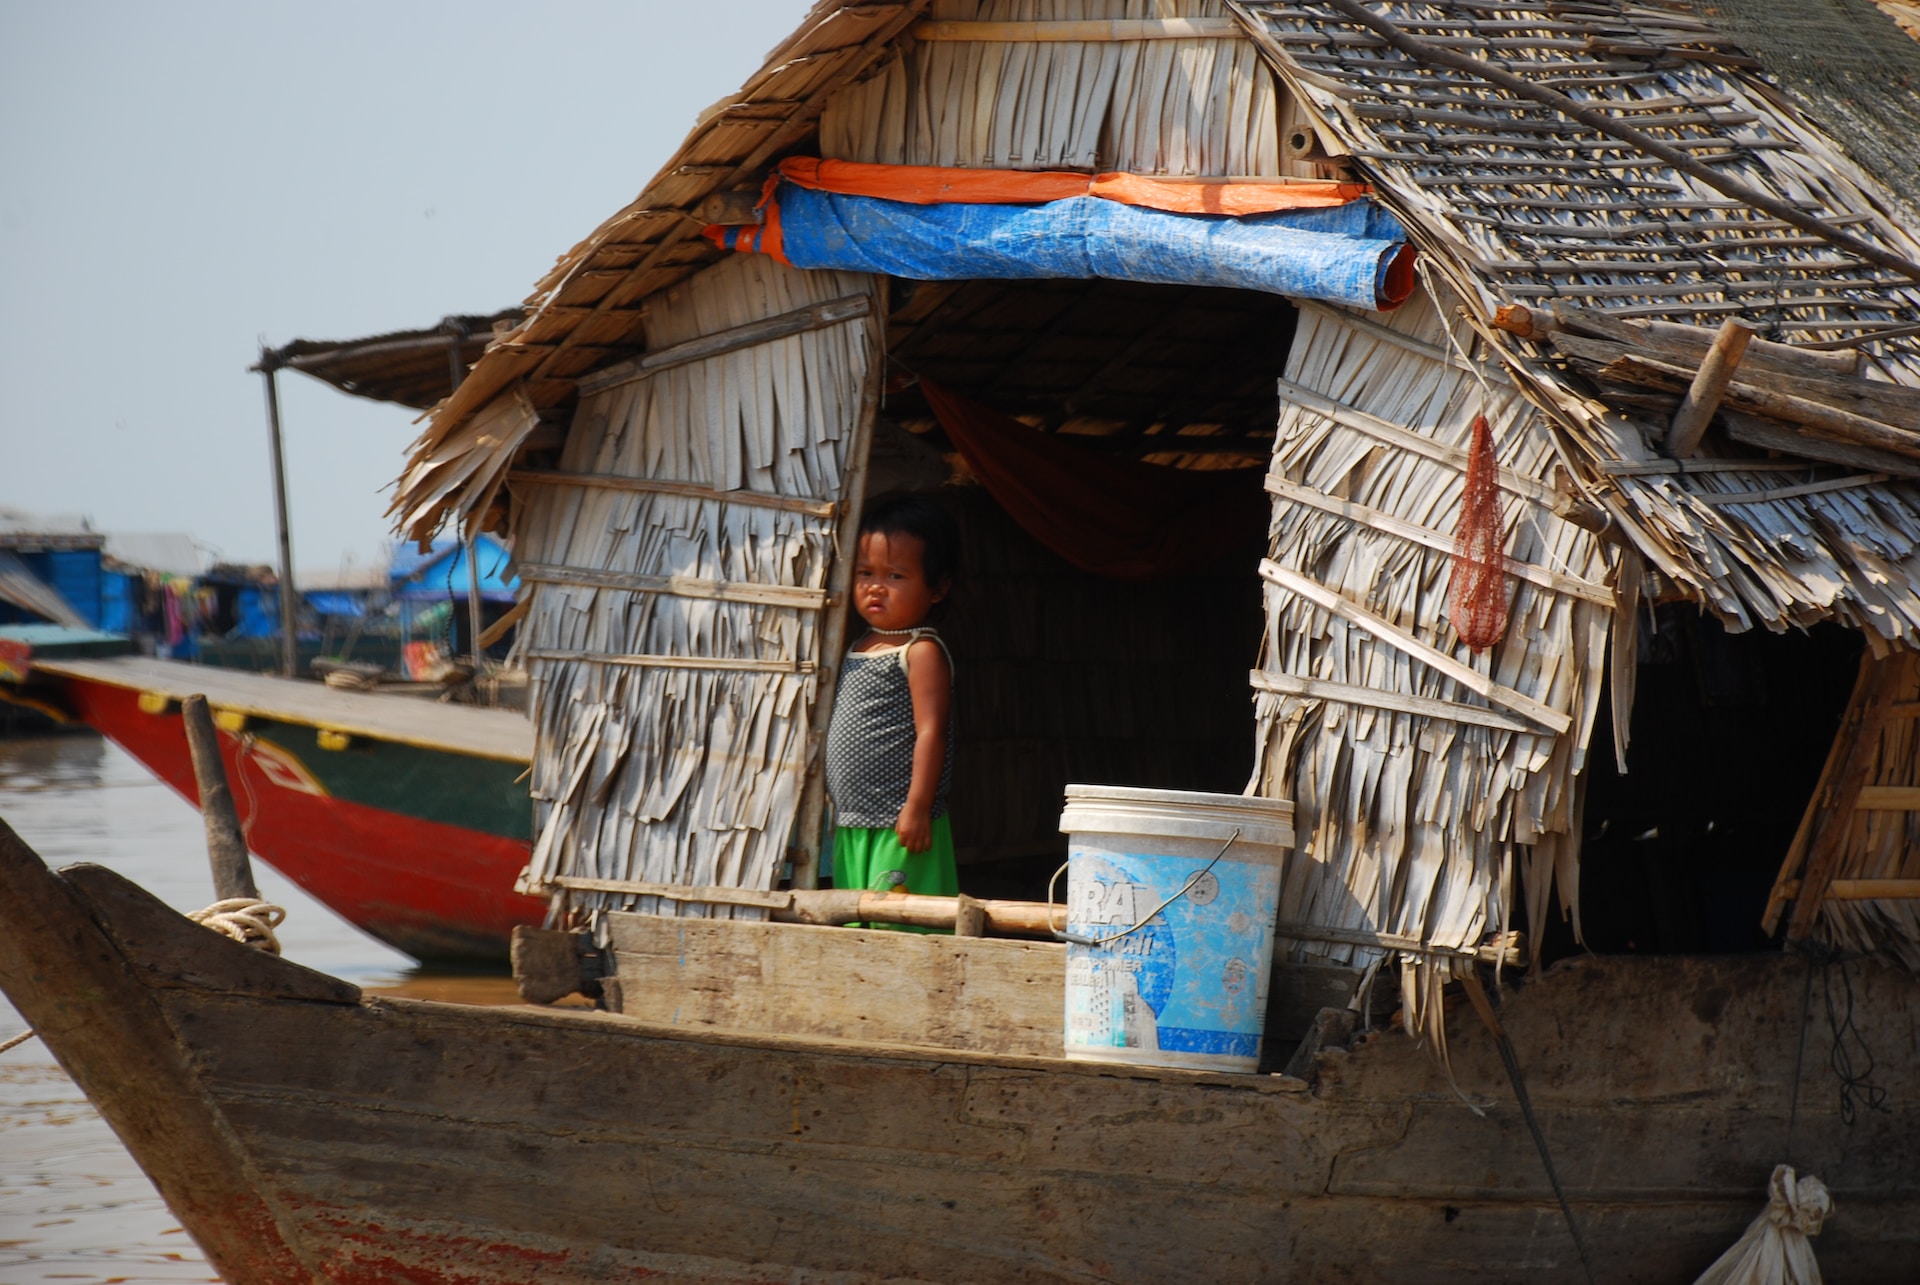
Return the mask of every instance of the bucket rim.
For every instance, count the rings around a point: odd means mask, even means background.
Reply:
[[[1295,809],[1292,801],[1251,795],[1159,789],[1140,787],[1082,784],[1068,784],[1065,788],[1065,800],[1068,808],[1077,802],[1094,803],[1124,803],[1231,809],[1245,808],[1255,812],[1266,812],[1274,819],[1291,820]]]

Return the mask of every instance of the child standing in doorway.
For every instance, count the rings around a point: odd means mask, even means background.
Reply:
[[[827,785],[836,816],[832,882],[839,888],[949,896],[958,893],[955,855],[948,815],[952,746],[951,703],[953,667],[944,643],[926,622],[933,609],[949,595],[958,570],[959,538],[956,524],[946,511],[926,497],[910,495],[876,502],[862,518],[854,567],[853,605],[868,628],[845,656],[825,746]]]

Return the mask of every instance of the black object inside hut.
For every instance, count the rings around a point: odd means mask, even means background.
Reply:
[[[1690,604],[1670,603],[1640,614],[1639,663],[1626,776],[1616,772],[1608,697],[1604,692],[1589,759],[1581,872],[1582,923],[1588,948],[1598,953],[1732,953],[1776,949],[1758,927],[1773,882],[1814,790],[1852,691],[1862,646],[1859,633],[1832,624],[1778,635],[1759,629],[1733,634]],[[1544,926],[1543,958],[1550,961],[1579,951],[1556,908]]]
[[[1256,564],[1264,551],[1259,541],[1172,579],[1118,582],[1080,571],[1026,533],[981,486],[961,480],[934,488],[962,524],[966,577],[940,624],[956,655],[954,825],[965,889],[977,896],[1040,899],[1066,848],[1058,826],[1064,788],[1070,781],[1238,793],[1251,772],[1253,735],[1247,673],[1256,663],[1264,618]],[[1277,417],[1275,381],[1284,369],[1297,315],[1286,299],[1246,292],[1095,281],[895,283],[888,344],[896,386],[886,401],[885,416],[944,454],[954,451],[910,381],[920,375],[1044,431],[1063,432],[1088,449],[1175,467],[1232,469],[1258,495]]]

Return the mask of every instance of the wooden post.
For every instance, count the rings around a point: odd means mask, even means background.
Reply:
[[[244,898],[258,900],[260,895],[252,874],[248,852],[222,762],[217,735],[206,698],[198,693],[183,698],[182,715],[198,789],[217,899]]]
[[[853,567],[865,495],[870,447],[886,369],[886,288],[883,278],[871,279],[874,296],[869,324],[872,341],[871,362],[854,431],[849,446],[832,564],[827,576],[827,601],[820,614],[820,647],[816,693],[810,716],[803,784],[796,825],[796,845],[789,849],[792,860],[791,887],[810,890],[819,886],[821,834],[825,816],[824,745],[844,651]]]
[[[1683,460],[1693,454],[1713,417],[1754,332],[1737,320],[1729,319],[1721,326],[1671,423],[1666,441],[1666,454]]]
[[[270,456],[277,537],[282,669],[286,677],[297,677],[298,661],[297,631],[298,621],[293,577],[288,497],[280,413],[277,395],[276,373],[282,360],[276,351],[263,348],[258,362],[251,368],[263,374],[270,435]]]

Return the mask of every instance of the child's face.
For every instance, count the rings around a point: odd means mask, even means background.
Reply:
[[[855,564],[853,590],[855,607],[871,628],[887,630],[909,629],[921,623],[933,605],[945,597],[947,586],[928,585],[923,566],[924,540],[904,533],[890,534],[874,532],[860,536]]]

